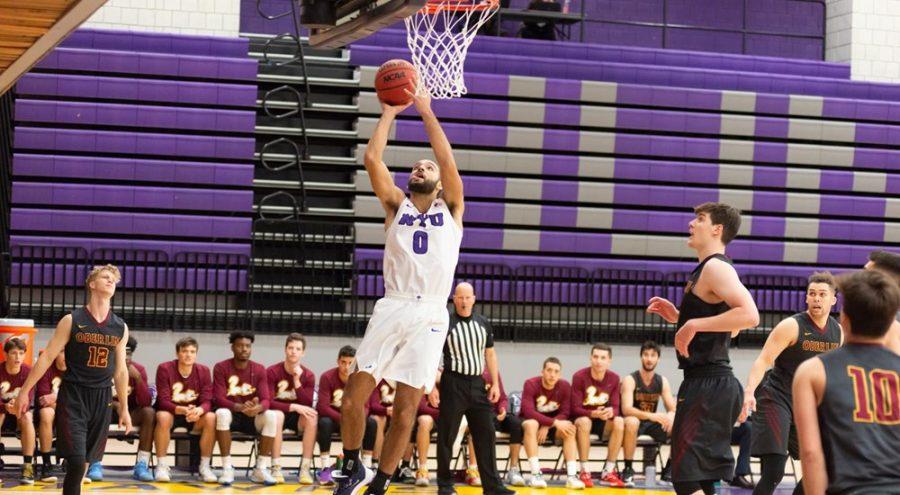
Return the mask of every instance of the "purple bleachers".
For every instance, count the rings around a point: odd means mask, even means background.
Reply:
[[[634,155],[707,160],[718,160],[720,153],[720,139],[677,137],[615,133],[614,149],[595,149],[589,139],[600,133],[555,129],[541,129],[542,143],[528,139],[527,143],[544,150],[612,152],[622,155]],[[514,132],[503,126],[476,125],[445,123],[443,127],[450,141],[457,145],[508,147]],[[900,151],[893,149],[869,148],[855,148],[851,166],[884,170],[900,170]],[[788,143],[757,141],[754,145],[753,161],[788,165]],[[396,123],[394,138],[399,141],[427,143],[425,129],[417,122],[404,120]],[[822,165],[846,166],[837,162],[831,163],[823,159]]]
[[[249,48],[249,41],[245,38],[239,38],[204,36],[184,36],[171,34],[112,30],[88,29],[79,29],[74,32],[61,43],[61,47],[72,48],[81,48],[175,54],[194,55],[214,57],[241,58],[245,57]]]
[[[624,108],[613,109],[615,117],[613,124],[616,129],[631,130],[707,134],[720,134],[724,118],[721,113],[703,113],[667,110],[655,110]],[[433,104],[436,113],[440,118],[467,119],[515,124],[519,122],[509,120],[511,105],[509,101],[463,99],[459,100],[437,100]],[[526,122],[553,125],[579,126],[583,121],[582,106],[549,103],[541,107],[542,112],[529,118],[538,119],[543,115],[542,121],[530,120]],[[892,145],[900,142],[900,126],[859,123],[854,125],[854,143]],[[785,139],[789,138],[790,122],[788,118],[755,116],[753,137]],[[403,114],[414,115],[416,111],[409,109]]]
[[[183,184],[203,184],[223,186],[245,186],[253,182],[253,166],[248,164],[214,163],[123,158],[106,158],[91,156],[80,156],[29,154],[15,153],[13,157],[13,173],[18,177],[25,177],[103,179],[140,182],[155,182]]]
[[[212,189],[105,185],[45,183],[35,183],[16,181],[13,184],[12,202],[17,205],[74,206],[100,208],[132,208],[235,212],[252,212],[252,191],[246,190],[233,191]]]
[[[243,138],[232,137],[179,135],[125,132],[42,128],[16,127],[14,147],[19,150],[52,151],[68,151],[86,153],[108,153],[134,155],[148,155],[174,157],[207,158],[250,160],[253,156],[255,140],[251,137]]]
[[[850,79],[850,68],[848,64],[844,64],[807,60],[791,60],[779,57],[771,57],[707,53],[699,51],[668,50],[571,42],[518,39],[487,36],[477,36],[469,49],[468,54],[479,53],[496,55],[505,57],[510,55],[562,60],[582,60],[596,62],[613,62],[650,65],[661,67],[688,67],[760,73],[785,74],[844,79]],[[384,29],[353,44],[350,49],[360,46],[406,48],[406,29]],[[688,35],[687,31],[674,30],[669,34],[675,38],[680,33]],[[703,37],[697,41],[706,44],[709,38]],[[703,32],[693,31],[690,35],[697,36]],[[695,49],[685,46],[688,50]]]
[[[138,266],[128,265],[120,268],[123,277],[121,285],[124,289],[138,288],[156,290],[171,289],[191,291],[247,291],[247,269],[224,270],[217,268],[184,268],[160,266]],[[25,286],[80,287],[87,276],[89,266],[83,265],[28,263],[13,263],[11,284]]]
[[[179,81],[115,77],[88,76],[69,74],[28,73],[16,83],[16,92],[20,97],[32,95],[99,99],[129,100],[151,102],[176,103],[186,105],[207,105],[231,107],[256,107],[256,86],[243,84]]]
[[[154,53],[74,48],[57,48],[40,61],[36,67],[43,70],[84,71],[110,73],[155,75],[184,78],[255,81],[258,62],[248,58],[231,58],[188,55],[178,55]]]
[[[657,67],[650,64],[632,64],[609,62],[600,63],[588,61],[516,56],[508,55],[499,58],[489,54],[469,53],[466,60],[466,73],[509,74],[527,76],[556,77],[566,79],[713,89],[751,91],[787,94],[798,94],[897,101],[900,97],[900,87],[891,84],[850,81],[818,77],[766,74],[746,72],[678,67]],[[390,48],[354,45],[351,55],[351,63],[358,65],[378,66],[390,59],[408,57],[408,49]]]
[[[168,237],[235,239],[249,239],[251,235],[251,218],[232,218],[186,215],[83,211],[41,210],[17,207],[11,210],[11,228],[19,232],[66,232],[78,234],[89,232],[97,234],[130,235],[138,235]]]
[[[254,111],[247,111],[125,104],[116,104],[77,102],[64,102],[23,99],[16,99],[15,109],[16,119],[21,122],[37,123],[77,124],[87,126],[137,127],[195,131],[214,131],[230,133],[244,132],[255,125],[256,116]]]
[[[164,252],[169,258],[174,258],[176,254],[191,252],[233,254],[250,256],[250,245],[245,243],[233,244],[214,242],[159,241],[149,240],[131,240],[115,238],[106,238],[94,237],[90,238],[78,237],[12,235],[10,241],[12,247],[33,246],[72,247],[82,248],[89,252],[102,249],[140,250]]]

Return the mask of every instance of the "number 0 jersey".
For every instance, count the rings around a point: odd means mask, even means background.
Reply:
[[[444,200],[439,198],[433,202],[427,213],[421,214],[407,197],[401,204],[392,222],[387,230],[383,263],[383,271],[386,295],[394,294],[403,296],[446,299],[451,291],[462,238],[462,231],[453,218]]]
[[[98,323],[92,314],[82,307],[71,312],[72,324],[70,337],[65,349],[66,370],[62,380],[88,388],[100,388],[109,387],[115,371],[115,350],[124,335],[126,323],[110,310],[104,321]]]

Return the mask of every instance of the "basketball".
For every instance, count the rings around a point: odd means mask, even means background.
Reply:
[[[375,85],[376,92],[380,101],[390,105],[402,105],[407,103],[411,100],[411,96],[404,91],[415,92],[418,79],[418,74],[415,67],[408,61],[401,59],[394,59],[386,62],[380,66],[376,74]]]

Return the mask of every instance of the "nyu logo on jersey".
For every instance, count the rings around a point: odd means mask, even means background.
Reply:
[[[410,226],[414,226],[418,220],[420,227],[424,227],[429,223],[433,226],[438,227],[443,226],[444,223],[443,212],[433,214],[417,214],[417,215],[406,213],[402,215],[398,222],[399,225]]]

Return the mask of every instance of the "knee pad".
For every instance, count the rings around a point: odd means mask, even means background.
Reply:
[[[265,437],[275,437],[277,432],[277,419],[276,412],[270,409],[264,412],[261,416],[263,418],[262,423],[260,430],[261,435]]]
[[[215,411],[216,417],[216,431],[226,431],[230,429],[233,417],[232,413],[229,409],[225,408],[220,408]]]

